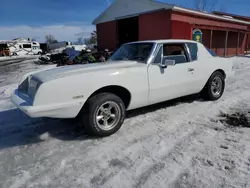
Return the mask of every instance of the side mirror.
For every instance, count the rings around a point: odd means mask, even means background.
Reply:
[[[167,59],[163,58],[162,62],[158,65],[162,68],[167,68],[169,66],[175,66],[176,62],[175,60]]]

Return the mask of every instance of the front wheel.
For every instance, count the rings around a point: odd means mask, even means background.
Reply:
[[[225,78],[223,74],[221,72],[217,71],[213,73],[209,79],[205,87],[202,92],[202,96],[207,100],[212,100],[212,101],[220,99],[224,92],[225,86]]]
[[[119,130],[123,123],[125,118],[125,107],[123,101],[117,96],[113,94],[109,93],[100,93],[90,98],[83,110],[82,113],[82,122],[88,134],[95,136],[102,137],[108,136],[113,134]]]

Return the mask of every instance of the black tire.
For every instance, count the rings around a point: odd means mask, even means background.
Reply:
[[[117,132],[121,127],[124,121],[126,112],[124,104],[122,100],[117,96],[111,93],[101,93],[92,97],[88,100],[86,105],[80,115],[81,117],[82,122],[88,134],[92,136],[103,137],[109,136]],[[105,107],[103,105],[109,104],[110,103],[116,107],[114,108],[118,111],[117,113],[117,117],[116,119],[114,124],[113,122],[113,127],[107,130],[103,129],[99,124],[103,121],[104,122],[101,118],[98,122],[97,117],[101,107]],[[101,113],[103,113],[102,110]],[[111,114],[111,109],[110,112]]]
[[[202,97],[206,100],[214,101],[220,99],[222,96],[224,92],[225,86],[225,78],[223,74],[221,72],[217,71],[213,73],[209,79],[201,93]],[[220,93],[219,91],[216,95],[214,90],[214,93],[213,91],[212,87],[213,82],[216,79],[221,80],[221,88]]]

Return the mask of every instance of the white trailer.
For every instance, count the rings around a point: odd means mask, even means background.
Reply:
[[[6,42],[8,46],[10,51],[10,55],[15,55],[19,56],[28,55],[34,55],[41,54],[42,52],[41,48],[40,50],[40,45],[39,43],[35,41],[31,41],[24,39],[15,39],[11,41],[6,41]]]

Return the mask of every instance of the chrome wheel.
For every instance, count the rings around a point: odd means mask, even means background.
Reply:
[[[95,114],[95,118],[97,126],[101,129],[107,131],[111,130],[116,126],[119,121],[121,115],[121,111],[119,105],[116,103],[112,101],[108,101],[101,105],[97,110]]]
[[[217,96],[221,95],[221,94],[223,87],[223,83],[222,78],[221,78],[217,76],[217,77],[214,78],[211,85],[211,91],[213,95],[213,96],[217,97]]]

